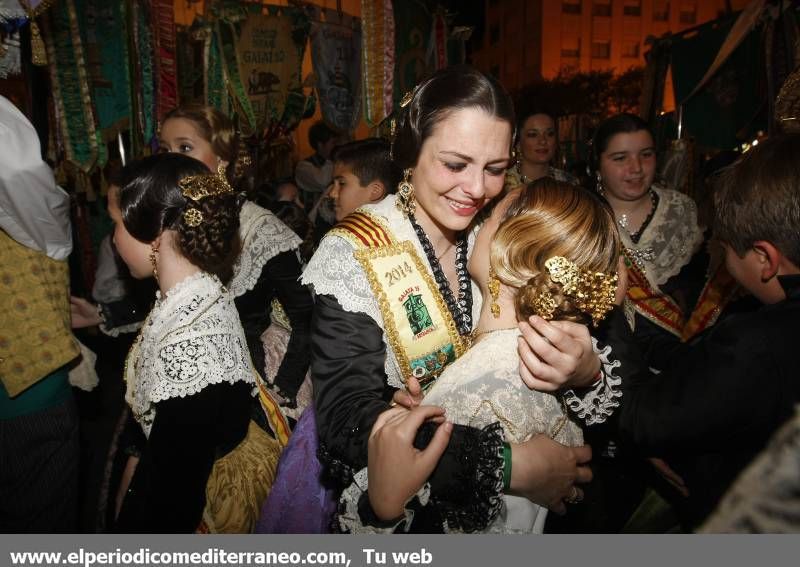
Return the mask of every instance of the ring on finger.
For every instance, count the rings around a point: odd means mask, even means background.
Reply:
[[[568,497],[564,498],[564,502],[570,504],[574,504],[580,501],[580,495],[577,488],[573,484],[570,495]]]

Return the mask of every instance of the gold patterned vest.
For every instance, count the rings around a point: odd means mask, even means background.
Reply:
[[[78,356],[79,348],[71,332],[68,284],[68,266],[66,262],[53,260],[44,254],[21,245],[0,229],[0,378],[8,394],[12,398]]]

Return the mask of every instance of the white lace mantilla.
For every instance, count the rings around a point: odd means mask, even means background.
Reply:
[[[622,396],[621,384],[622,378],[613,372],[621,365],[619,360],[611,359],[611,345],[600,349],[598,341],[592,336],[593,348],[601,362],[601,378],[585,393],[580,397],[572,390],[565,390],[564,397],[570,410],[588,425],[600,424],[605,422],[619,405],[619,400]]]
[[[204,272],[199,272],[176,285],[163,296],[159,292],[156,302],[128,356],[125,372],[127,385],[126,398],[134,416],[148,437],[156,415],[155,403],[171,398],[189,396],[199,392],[206,386],[223,382],[234,383],[241,381],[256,384],[244,333],[230,293],[223,287],[217,278]]]
[[[702,231],[698,225],[696,204],[691,198],[677,191],[653,185],[652,189],[660,197],[655,214],[642,234],[638,243],[634,243],[625,229],[620,231],[622,243],[640,263],[651,285],[657,288],[666,282],[671,277],[677,274],[688,263],[703,241]]]
[[[353,255],[354,245],[342,237],[330,234],[325,237],[303,273],[301,280],[303,284],[312,285],[316,295],[329,295],[334,296],[345,311],[368,314],[383,330],[384,324],[378,303],[373,293],[362,267]],[[395,195],[389,195],[379,203],[365,206],[360,209],[383,218],[397,241],[411,241],[421,260],[432,274],[429,262],[411,224],[395,206]],[[386,334],[384,331],[382,338],[386,347],[387,355],[384,366],[390,385],[400,388],[404,385],[403,376]],[[473,307],[473,321],[478,321],[482,302],[480,291],[474,281],[472,285]],[[472,230],[468,238],[468,252],[472,252],[477,230]]]
[[[234,268],[234,275],[228,287],[233,297],[239,297],[256,285],[265,264],[274,257],[281,253],[298,248],[302,241],[294,232],[271,212],[247,200],[243,205],[240,215],[240,224],[239,233],[242,244],[242,250],[239,258]]]
[[[536,434],[546,434],[563,445],[576,446],[583,444],[582,429],[566,415],[559,398],[551,394],[529,389],[520,376],[516,339],[521,333],[518,329],[497,330],[480,336],[477,341],[464,355],[447,367],[424,397],[422,404],[444,407],[448,420],[456,424],[480,428],[499,421],[503,427],[508,443],[523,443]]]

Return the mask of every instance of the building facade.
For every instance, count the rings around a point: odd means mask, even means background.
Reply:
[[[474,48],[471,61],[478,67],[498,77],[511,91],[540,78],[551,78],[563,73],[613,69],[618,73],[643,64],[647,38],[681,31],[714,19],[730,10],[739,10],[747,6],[748,0],[531,0],[486,0],[486,31],[481,45]]]

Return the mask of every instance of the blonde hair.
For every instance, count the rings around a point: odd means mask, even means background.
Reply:
[[[491,244],[490,265],[501,282],[518,290],[515,302],[518,316],[523,319],[535,314],[532,301],[545,288],[549,290],[557,305],[553,319],[588,322],[588,315],[577,309],[569,298],[564,295],[561,284],[553,282],[545,268],[545,262],[555,256],[563,256],[583,270],[615,274],[621,245],[613,214],[608,206],[593,194],[546,176],[526,186],[508,208]]]
[[[230,183],[236,184],[243,175],[244,164],[247,153],[246,149],[241,142],[232,120],[226,115],[214,107],[195,104],[191,104],[174,108],[166,114],[164,121],[173,118],[180,118],[188,120],[194,124],[202,138],[210,144],[213,151],[218,157],[228,163],[226,172]]]

